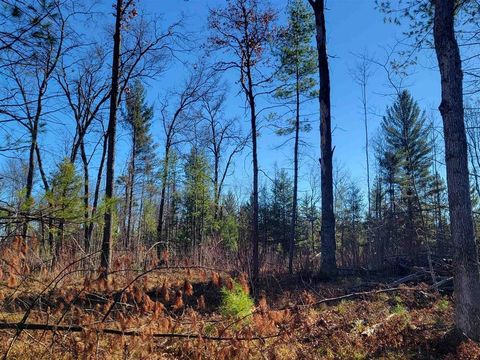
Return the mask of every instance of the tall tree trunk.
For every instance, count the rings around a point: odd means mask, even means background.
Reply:
[[[112,64],[112,85],[110,103],[109,121],[108,130],[108,148],[106,174],[106,185],[105,196],[108,203],[104,217],[104,228],[101,252],[101,267],[104,271],[102,276],[106,277],[110,268],[112,247],[112,229],[113,207],[112,201],[114,194],[114,170],[117,111],[119,80],[120,55],[121,37],[121,31],[123,8],[123,0],[117,0],[116,5],[116,18],[114,38],[114,44]]]
[[[259,199],[258,201],[259,193],[258,176],[259,170],[257,152],[257,134],[255,98],[253,92],[253,86],[250,66],[248,66],[247,69],[248,91],[247,96],[250,108],[251,124],[252,148],[253,172],[253,188],[252,195],[253,197],[252,212],[252,277],[253,283],[256,284],[258,280],[260,271],[259,250]]]
[[[367,79],[365,73],[362,84],[362,101],[364,120],[365,142],[366,169],[367,179],[367,191],[368,197],[367,195],[368,205],[368,217],[370,222],[371,216],[371,200],[370,193],[371,195],[370,176],[370,172],[369,149],[369,134],[368,130],[367,101],[367,92],[366,94]]]
[[[85,253],[89,254],[90,248],[90,243],[88,235],[89,217],[90,219],[89,204],[90,199],[89,188],[89,176],[88,159],[86,154],[85,145],[82,137],[80,146],[82,163],[83,164],[84,180],[84,199],[83,197],[84,205],[84,225],[83,223],[84,231],[84,247]]]
[[[300,82],[299,67],[297,62],[296,77],[296,107],[295,130],[294,157],[294,167],[293,190],[292,212],[291,217],[291,231],[289,245],[289,273],[293,275],[293,262],[295,251],[296,233],[298,193],[298,178],[299,166],[298,161],[300,125]]]
[[[454,266],[455,320],[457,329],[474,340],[480,340],[480,275],[477,246],[475,240],[469,180],[466,136],[464,120],[463,93],[463,77],[460,54],[454,28],[454,0],[435,0],[434,31],[434,40],[441,78],[442,99],[439,109],[442,116],[444,128],[445,150],[448,196],[452,237],[454,249]]]
[[[38,121],[35,121],[32,128],[31,133],[31,143],[29,153],[28,167],[27,174],[26,185],[25,189],[26,189],[25,199],[28,204],[31,200],[33,188],[33,183],[35,167],[35,151],[37,142],[38,130]],[[27,237],[28,227],[28,221],[25,221],[23,227],[22,232],[22,236],[25,242]]]
[[[127,221],[126,236],[126,241],[125,246],[127,250],[131,245],[130,240],[132,219],[134,190],[135,172],[135,155],[133,152],[132,156],[131,171],[130,177],[129,192],[128,215]]]
[[[321,169],[321,178],[322,212],[321,217],[322,221],[321,228],[321,271],[324,276],[329,277],[335,276],[337,272],[336,259],[335,224],[335,219],[333,207],[333,171],[332,160],[333,156],[331,132],[330,91],[330,84],[328,58],[326,47],[326,34],[324,10],[324,0],[309,0],[314,10],[316,25],[316,35],[320,84],[319,98],[320,108],[320,115],[321,157],[320,161]]]
[[[215,151],[214,158],[214,182],[213,180],[214,186],[214,220],[217,221],[219,216],[220,200],[219,178],[219,169],[220,155],[218,151]],[[214,126],[212,126],[213,132],[213,136],[216,136]],[[213,148],[217,149],[215,144]]]
[[[168,144],[168,139],[167,144],[165,150],[165,156],[163,173],[162,178],[162,185],[160,203],[158,219],[157,228],[157,240],[160,244],[157,247],[157,254],[159,259],[162,259],[162,250],[168,250],[168,242],[163,246],[163,227],[165,207],[166,193],[168,178],[168,172],[170,152],[170,148]]]
[[[91,249],[92,246],[92,241],[93,231],[95,223],[95,218],[97,210],[100,191],[101,184],[102,180],[103,169],[105,162],[108,143],[108,136],[104,134],[104,139],[102,151],[102,154],[98,171],[93,199],[92,208],[88,229],[88,237],[87,241]]]

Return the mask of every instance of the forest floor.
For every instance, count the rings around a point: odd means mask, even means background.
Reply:
[[[253,304],[248,302],[248,297],[241,296],[226,306],[222,301],[222,294],[249,290],[245,277],[205,268],[179,267],[145,272],[116,270],[109,281],[98,280],[94,273],[86,277],[68,270],[55,274],[45,271],[40,275],[17,278],[10,275],[0,283],[0,353],[11,359],[286,359],[480,359],[480,346],[472,341],[451,342],[448,335],[453,326],[453,307],[451,295],[437,293],[425,284],[410,284],[392,288],[386,278],[375,281],[354,277],[328,282],[313,279],[305,280],[298,276],[269,276],[263,279]]]

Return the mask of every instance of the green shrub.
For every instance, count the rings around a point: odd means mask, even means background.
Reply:
[[[222,299],[220,309],[221,314],[224,316],[237,318],[239,319],[248,316],[252,311],[254,307],[254,302],[252,298],[246,293],[238,283],[234,283],[233,289],[229,290],[226,288],[222,288]]]
[[[397,304],[391,309],[391,313],[394,314],[402,315],[407,313],[407,310],[405,306],[401,304]]]
[[[437,303],[437,307],[439,311],[445,311],[449,308],[450,302],[448,300],[442,299]]]

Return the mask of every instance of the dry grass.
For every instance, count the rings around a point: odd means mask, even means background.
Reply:
[[[220,311],[222,289],[234,288],[249,291],[248,280],[244,274],[233,277],[221,271],[185,265],[171,268],[132,269],[133,265],[126,260],[117,261],[110,279],[106,282],[98,277],[99,272],[83,270],[85,265],[48,271],[42,268],[26,272],[27,263],[21,244],[18,244],[20,256],[3,267],[0,279],[0,297],[2,301],[0,312],[0,323],[20,323],[27,313],[26,323],[68,326],[77,331],[22,330],[17,339],[15,329],[0,330],[0,350],[3,354],[9,349],[8,359],[312,359],[480,359],[480,345],[470,342],[452,345],[444,337],[453,326],[453,309],[451,297],[431,292],[427,286],[418,285],[414,288],[405,288],[390,292],[370,293],[340,301],[335,300],[317,305],[319,300],[343,295],[356,291],[381,289],[382,285],[365,284],[361,279],[351,278],[337,282],[303,281],[299,278],[264,278],[256,298],[254,311],[240,319]],[[121,334],[108,334],[114,330]]]

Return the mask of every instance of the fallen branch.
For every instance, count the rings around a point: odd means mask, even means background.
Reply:
[[[416,288],[402,287],[395,287],[393,288],[389,288],[385,289],[368,291],[352,293],[336,297],[322,299],[316,302],[308,304],[301,304],[285,307],[279,310],[281,310],[296,308],[302,308],[320,305],[321,304],[335,302],[343,300],[348,299],[365,296],[399,291],[411,291],[424,293],[424,290]]]
[[[136,330],[128,330],[124,331],[116,329],[98,329],[97,332],[105,334],[139,337],[140,336],[150,336],[156,338],[174,338],[191,340],[194,339],[198,339],[214,341],[230,341],[234,340],[241,341],[249,341],[264,340],[281,336],[283,332],[278,333],[274,335],[254,337],[227,337],[205,336],[198,334],[166,333],[156,333],[150,334]],[[40,331],[50,331],[54,332],[58,331],[62,331],[75,333],[88,331],[92,331],[92,329],[77,325],[54,325],[34,323],[23,323],[0,323],[0,330],[14,330],[21,331],[25,330]]]

